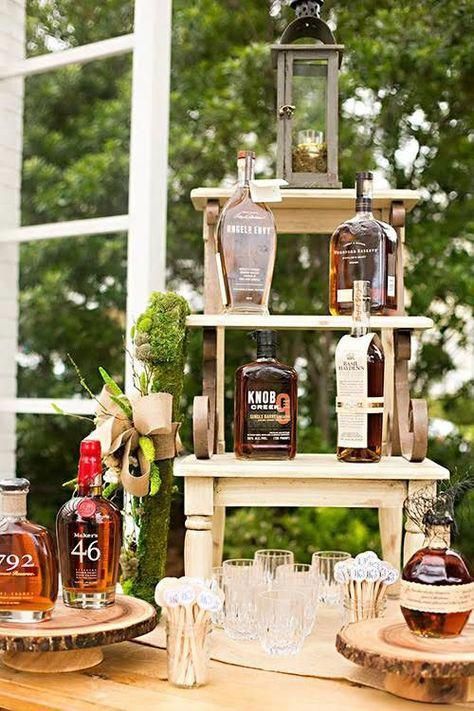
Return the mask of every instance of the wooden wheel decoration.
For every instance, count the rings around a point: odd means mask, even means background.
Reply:
[[[395,695],[412,700],[433,703],[449,703],[474,701],[474,625],[468,625],[461,636],[445,639],[419,637],[411,632],[404,622],[396,623],[382,619],[364,621],[348,625],[339,632],[336,639],[336,648],[343,656],[359,665],[385,672],[384,688]]]
[[[3,663],[17,670],[48,673],[72,671],[89,668],[98,664],[103,660],[102,646],[120,642],[138,637],[152,631],[157,623],[157,613],[151,605],[141,600],[126,595],[118,595],[114,605],[98,610],[84,610],[69,608],[58,602],[50,620],[40,623],[23,625],[0,623],[0,649],[4,650]]]
[[[212,456],[214,440],[214,425],[211,410],[210,400],[208,396],[195,396],[193,403],[193,438],[194,452],[197,459],[208,459]]]

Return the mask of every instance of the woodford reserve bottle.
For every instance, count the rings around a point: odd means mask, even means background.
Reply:
[[[467,624],[471,611],[474,607],[474,581],[462,556],[449,547],[450,534],[453,518],[449,513],[430,511],[424,517],[425,541],[422,548],[413,555],[403,569],[400,596],[401,611],[410,630],[418,635],[428,637],[447,637],[459,635]]]
[[[359,172],[356,176],[356,216],[339,226],[332,235],[330,243],[330,275],[329,304],[331,315],[348,315],[352,313],[353,285],[355,280],[369,281],[371,288],[371,312],[375,314],[384,314],[392,312],[397,309],[396,263],[397,259],[397,233],[390,225],[375,219],[372,213],[372,196],[373,174],[369,172]]]
[[[381,459],[382,438],[384,379],[384,356],[380,338],[369,330],[370,308],[370,291],[369,282],[356,280],[354,284],[353,323],[350,335],[342,336],[336,348],[336,369],[337,391],[336,409],[338,424],[337,459],[347,462],[377,462]]]
[[[100,442],[92,440],[83,440],[80,446],[80,457],[78,473],[78,494],[62,506],[57,516],[57,535],[64,602],[68,607],[85,608],[100,608],[115,603],[115,590],[118,577],[121,542],[121,514],[117,507],[102,497],[102,470]]]
[[[26,516],[27,510],[26,500],[29,489],[29,481],[22,478],[0,480],[0,622],[33,623],[50,619],[58,593],[58,568],[55,548],[53,540],[47,529],[27,520]]]
[[[257,358],[254,362],[244,365],[237,369],[235,376],[234,450],[237,458],[256,459],[293,459],[296,453],[297,411],[297,375],[294,369],[278,361],[276,356],[277,340],[276,331],[255,331],[253,336],[257,343]]]
[[[265,204],[253,202],[250,192],[250,182],[254,177],[255,154],[250,151],[239,151],[238,156],[238,183],[235,191],[224,207],[220,216],[217,229],[217,268],[223,303],[228,312],[243,313],[250,312],[268,314],[268,301],[274,266],[276,250],[276,230],[272,212]]]

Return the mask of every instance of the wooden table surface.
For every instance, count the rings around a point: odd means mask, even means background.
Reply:
[[[79,672],[48,674],[19,672],[0,665],[0,709],[11,711],[118,711],[203,711],[232,710],[253,711],[284,711],[292,709],[312,709],[338,711],[414,711],[442,709],[447,710],[447,706],[422,704],[403,700],[383,692],[341,681],[325,680],[250,669],[211,661],[211,679],[207,686],[198,689],[184,690],[173,687],[166,682],[166,652],[130,641],[104,648],[104,661],[97,667]]]

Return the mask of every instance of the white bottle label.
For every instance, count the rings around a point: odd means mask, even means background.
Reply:
[[[369,333],[364,336],[357,338],[347,335],[343,336],[337,345],[335,358],[336,364],[338,434],[337,447],[367,448],[368,440],[368,411],[375,412],[383,407],[383,398],[367,398],[368,384],[368,370],[367,353],[374,334]],[[371,403],[370,399],[380,401]]]
[[[352,289],[338,289],[337,292],[337,302],[340,303],[352,303],[353,293]]]
[[[400,605],[406,608],[423,612],[442,613],[464,612],[474,609],[474,582],[465,584],[455,585],[429,585],[402,580],[400,590]]]
[[[393,276],[388,276],[387,279],[387,296],[392,297],[396,296],[395,295],[395,277]]]

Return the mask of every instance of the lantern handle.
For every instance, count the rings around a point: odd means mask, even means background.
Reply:
[[[326,23],[320,18],[312,16],[305,16],[303,17],[298,17],[291,22],[285,29],[280,39],[280,44],[290,44],[299,39],[309,37],[320,41],[324,44],[336,44],[336,40],[334,35]]]

